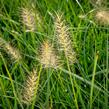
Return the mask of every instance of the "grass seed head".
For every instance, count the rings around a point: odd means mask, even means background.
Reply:
[[[6,44],[5,48],[7,52],[12,58],[12,59],[16,61],[20,61],[22,58],[19,51],[13,47],[9,44]]]
[[[95,18],[98,23],[102,25],[109,25],[109,10],[103,10],[105,9],[101,10],[98,10],[95,15]]]
[[[76,58],[76,54],[73,49],[72,46],[72,42],[71,44],[69,29],[65,24],[65,20],[63,20],[63,16],[61,13],[61,15],[57,13],[56,14],[56,18],[54,23],[55,23],[56,34],[58,43],[60,46],[60,50],[64,51],[65,54],[68,59],[73,63],[75,63]]]
[[[34,32],[32,31],[35,31],[36,27],[35,29],[35,14],[33,10],[28,8],[21,8],[21,21],[25,27],[26,28],[26,32],[30,31]]]
[[[0,45],[5,51],[8,55],[11,55],[9,56],[13,59],[12,60],[16,61],[20,61],[22,58],[20,53],[18,49],[17,51],[17,49],[13,47],[2,38],[0,38],[0,42],[2,42],[2,44]]]
[[[44,42],[41,47],[40,59],[40,63],[44,66],[43,67],[47,68],[51,67],[52,68],[56,68],[58,65],[58,57],[56,55],[55,51],[53,47],[54,46],[50,44],[49,41],[44,41]]]
[[[22,92],[22,101],[26,104],[31,104],[34,99],[34,97],[37,91],[38,87],[38,78],[37,73],[34,69],[30,74],[29,76],[28,74],[28,76],[23,89]]]
[[[106,7],[107,3],[108,4],[107,0],[90,0],[90,3],[95,7]]]

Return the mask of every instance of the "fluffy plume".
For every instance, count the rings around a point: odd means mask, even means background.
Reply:
[[[49,68],[49,67],[56,68],[58,65],[58,58],[55,53],[55,51],[53,47],[48,41],[44,41],[44,42],[41,47],[40,58],[40,63],[44,66],[42,67]]]
[[[27,79],[24,85],[24,87],[22,91],[22,102],[26,104],[31,104],[35,97],[37,92],[38,86],[38,78],[36,70],[34,70],[29,74],[31,75],[28,75]]]
[[[109,25],[109,10],[105,10],[104,9],[100,10],[97,10],[96,15],[95,13],[95,18],[98,23],[102,25]]]
[[[35,14],[33,10],[31,9],[25,8],[21,8],[21,21],[24,25],[26,28],[26,32],[30,31],[34,32],[32,31],[35,31],[36,27],[35,29]]]
[[[58,43],[60,46],[60,50],[64,51],[65,55],[71,63],[75,63],[76,59],[76,54],[73,49],[72,46],[71,39],[70,41],[70,36],[68,28],[65,24],[65,22],[66,21],[62,20],[63,15],[62,14],[60,15],[61,14],[56,14],[55,26],[57,39]]]
[[[0,39],[1,45],[0,46],[5,50],[7,54],[9,54],[12,59],[16,61],[18,61],[22,59],[22,58],[19,51],[13,47],[3,39],[1,37]]]

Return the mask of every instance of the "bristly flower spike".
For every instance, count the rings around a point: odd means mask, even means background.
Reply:
[[[95,18],[98,23],[102,25],[109,25],[109,10],[102,9],[98,9],[100,10],[97,10],[95,14]]]
[[[13,58],[11,59],[15,61],[19,61],[23,58],[22,57],[20,53],[20,51],[13,47],[7,42],[2,38],[0,38],[0,42],[2,43],[0,46],[4,49],[7,54],[11,56],[9,57]]]
[[[28,105],[32,103],[34,100],[36,96],[38,88],[39,83],[38,82],[38,76],[36,70],[34,69],[28,76],[25,82],[24,87],[22,91],[22,102]]]
[[[46,68],[57,68],[58,66],[59,61],[57,56],[56,55],[53,45],[47,40],[46,41],[45,40],[41,46],[40,57],[39,55],[40,59],[41,60],[39,60],[43,67]]]
[[[26,32],[34,32],[36,28],[35,23],[36,25],[35,17],[35,13],[32,9],[26,8],[21,8],[20,12],[22,13],[20,13],[21,17],[21,21],[24,26],[25,26]]]
[[[72,46],[72,43],[70,37],[69,29],[65,24],[65,20],[63,20],[63,14],[56,13],[56,18],[54,24],[55,22],[56,36],[58,45],[59,43],[60,49],[60,50],[64,51],[65,55],[71,63],[75,63],[76,61],[76,54]]]

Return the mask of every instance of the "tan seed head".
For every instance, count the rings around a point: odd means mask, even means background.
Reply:
[[[38,87],[38,78],[37,73],[34,69],[30,74],[31,75],[28,75],[27,79],[24,85],[24,87],[22,91],[22,102],[24,102],[26,104],[31,104],[34,99],[34,97],[36,94]]]
[[[57,41],[60,46],[60,50],[64,51],[65,55],[68,59],[70,62],[75,63],[76,59],[76,54],[73,49],[72,44],[70,37],[69,29],[65,24],[65,20],[63,20],[63,16],[61,13],[61,15],[56,13],[56,18],[54,24],[55,22],[56,35]]]
[[[40,59],[40,63],[44,66],[42,67],[48,68],[53,67],[51,68],[56,68],[58,64],[58,59],[55,53],[55,51],[53,47],[53,45],[51,45],[48,41],[44,41],[44,42],[41,47]]]
[[[7,42],[2,38],[0,38],[1,45],[0,46],[5,50],[8,55],[11,55],[9,56],[13,59],[12,60],[16,61],[20,61],[22,58],[21,53],[20,55],[20,51],[13,47]]]
[[[109,25],[109,11],[105,10],[98,10],[95,15],[95,18],[98,23],[102,25]]]
[[[21,21],[25,27],[26,31],[26,32],[31,31],[33,32],[36,28],[35,27],[35,14],[33,10],[28,8],[21,8]]]

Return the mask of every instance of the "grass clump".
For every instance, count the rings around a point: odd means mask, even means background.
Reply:
[[[21,0],[23,1],[15,0],[0,0],[0,35],[1,33],[0,40],[0,109],[50,109],[48,108],[55,109],[109,109],[109,84],[108,80],[109,68],[109,36],[108,38],[109,27],[108,22],[109,24],[108,2],[103,3],[105,1],[93,0],[91,2],[86,0],[82,1],[76,0],[57,0],[53,1],[47,0]],[[8,59],[8,54],[11,58],[11,63]],[[19,9],[20,14],[15,14],[19,11],[16,9]],[[11,46],[15,44],[15,47]],[[92,2],[95,3],[93,6]],[[101,2],[104,4],[102,6]]]

